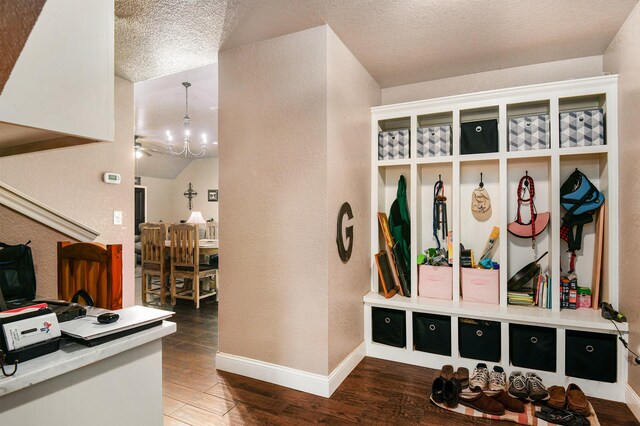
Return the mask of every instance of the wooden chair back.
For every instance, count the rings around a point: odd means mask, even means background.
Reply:
[[[199,260],[199,228],[197,224],[173,224],[170,231],[171,247],[171,259],[172,269],[175,267],[192,267],[197,269]]]
[[[162,223],[146,223],[141,225],[141,259],[142,267],[149,266],[159,266],[164,263],[165,255],[166,225]]]
[[[212,222],[207,222],[205,230],[205,238],[208,239],[218,239],[218,224],[214,221],[210,221]]]
[[[98,243],[82,243],[58,242],[57,248],[58,258],[58,299],[70,301],[78,290],[84,290],[94,299],[94,306],[107,309],[122,309],[122,245],[118,244],[106,246]]]

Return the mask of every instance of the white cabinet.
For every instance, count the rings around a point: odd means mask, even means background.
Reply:
[[[437,368],[446,363],[473,368],[477,361],[461,357],[459,352],[458,327],[460,317],[500,322],[500,363],[508,372],[520,369],[511,365],[509,353],[509,324],[550,327],[557,330],[556,371],[539,371],[547,384],[578,383],[587,394],[622,401],[627,377],[626,351],[619,342],[614,357],[617,361],[617,380],[613,383],[567,377],[565,364],[566,330],[609,334],[615,333],[614,325],[602,318],[599,309],[560,310],[560,277],[566,273],[568,258],[566,243],[559,238],[563,212],[560,205],[560,187],[575,168],[579,168],[604,193],[606,204],[601,299],[618,306],[618,227],[617,76],[599,77],[506,89],[372,108],[372,181],[371,256],[384,248],[376,215],[379,211],[388,213],[395,196],[399,175],[405,175],[411,221],[411,297],[396,295],[388,300],[380,293],[376,263],[371,264],[371,292],[365,296],[365,336],[367,355]],[[418,268],[415,260],[420,252],[436,245],[432,232],[433,184],[440,178],[444,181],[449,231],[453,231],[453,300],[437,300],[418,295]],[[460,242],[467,248],[474,248],[478,258],[494,226],[500,227],[500,237],[492,258],[500,264],[499,305],[465,302],[460,285]],[[507,281],[521,268],[546,251],[550,252],[540,263],[552,281],[552,309],[507,305]],[[526,173],[535,178],[537,211],[551,213],[549,227],[538,237],[536,253],[532,250],[531,241],[514,237],[507,232],[507,226],[516,216],[518,180]],[[561,148],[559,118],[562,111],[602,108],[606,118],[606,145]],[[451,318],[451,357],[415,351],[413,337],[413,313],[444,315]],[[549,148],[523,151],[509,149],[508,124],[510,119],[527,115],[549,115]],[[372,342],[371,307],[391,308],[407,312],[406,348],[396,348]],[[495,118],[498,123],[499,152],[462,155],[460,149],[461,123]],[[422,126],[451,125],[452,155],[418,158],[417,129]],[[411,130],[409,159],[378,160],[378,132],[405,127]],[[580,287],[592,287],[595,239],[594,222],[585,226],[582,250],[578,254],[576,269]],[[491,198],[492,214],[488,220],[476,221],[471,210],[471,195],[480,180],[480,172]],[[625,323],[618,326],[626,335],[629,326]]]
[[[32,151],[47,147],[66,146],[97,141],[112,141],[114,137],[114,3],[109,0],[51,0],[46,2],[17,60],[0,98],[0,155]]]

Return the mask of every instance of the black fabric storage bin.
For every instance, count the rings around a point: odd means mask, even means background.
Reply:
[[[490,153],[499,151],[498,132],[498,127],[497,120],[493,119],[491,120],[475,121],[471,122],[461,123],[460,153],[463,155],[468,154]]]
[[[451,317],[422,313],[413,313],[413,332],[414,346],[415,350],[437,354],[451,356]]]
[[[546,327],[528,326],[517,324],[509,324],[509,347],[511,364],[514,366],[556,372],[556,359],[557,337],[556,329]]]
[[[610,334],[585,332],[570,330],[566,331],[565,371],[567,376],[575,377],[611,383],[616,382],[617,376],[617,339],[615,335]]]
[[[374,342],[402,348],[406,347],[406,315],[404,311],[382,308],[372,307],[372,339]]]
[[[496,362],[500,362],[501,352],[501,324],[498,322],[479,320],[464,318],[459,318],[459,341],[458,343],[460,356],[466,358]]]

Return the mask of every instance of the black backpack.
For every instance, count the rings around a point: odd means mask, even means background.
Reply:
[[[27,244],[11,245],[0,243],[0,290],[6,301],[25,300],[33,300],[35,297],[36,285],[36,280],[33,259],[31,249],[28,245],[32,242],[28,240]]]

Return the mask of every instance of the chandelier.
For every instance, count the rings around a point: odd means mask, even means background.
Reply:
[[[175,149],[173,142],[173,138],[169,130],[166,132],[169,143],[169,151],[171,155],[178,157],[184,156],[185,158],[192,157],[201,157],[205,155],[207,147],[207,137],[205,133],[202,133],[199,152],[192,151],[191,146],[191,135],[190,126],[191,120],[188,113],[188,88],[192,85],[188,82],[183,82],[182,84],[185,88],[185,115],[183,119],[184,131],[184,142],[181,149]]]

